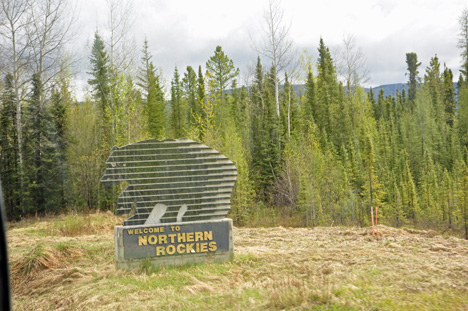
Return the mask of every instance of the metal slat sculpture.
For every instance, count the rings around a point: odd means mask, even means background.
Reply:
[[[101,180],[105,185],[118,184],[125,181],[129,184],[118,197],[116,214],[125,214],[134,210],[134,214],[124,221],[123,226],[219,219],[225,218],[230,209],[230,197],[237,175],[236,168],[232,161],[217,151],[197,142],[187,139],[168,139],[160,141],[155,139],[150,139],[120,147],[115,147],[106,162],[106,170]]]

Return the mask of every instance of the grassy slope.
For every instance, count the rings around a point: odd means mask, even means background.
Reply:
[[[15,310],[237,310],[273,310],[278,309],[311,310],[468,310],[468,241],[439,235],[431,231],[402,230],[381,226],[379,236],[373,238],[368,228],[320,228],[310,229],[284,228],[234,229],[235,257],[232,262],[157,269],[149,267],[131,272],[117,271],[114,267],[113,227],[122,220],[110,214],[94,214],[89,216],[69,216],[53,219],[24,222],[12,225],[8,233]]]

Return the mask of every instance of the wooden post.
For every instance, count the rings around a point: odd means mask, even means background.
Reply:
[[[378,234],[378,211],[379,207],[377,205],[376,210],[376,215],[375,219],[376,231]]]

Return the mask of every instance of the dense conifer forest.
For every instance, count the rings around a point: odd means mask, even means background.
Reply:
[[[278,57],[273,48],[258,46],[259,56],[251,73],[241,73],[222,46],[213,46],[213,55],[204,63],[175,69],[167,82],[160,74],[156,55],[151,55],[148,41],[142,42],[137,61],[127,58],[117,33],[108,43],[96,30],[88,58],[88,92],[81,102],[74,97],[72,68],[73,60],[65,51],[68,27],[72,21],[64,14],[63,1],[38,1],[47,5],[29,6],[30,1],[3,1],[1,13],[5,21],[1,26],[2,53],[0,109],[0,174],[8,218],[14,221],[30,215],[57,213],[66,211],[113,210],[115,199],[124,185],[106,189],[100,182],[106,160],[113,146],[121,146],[150,138],[158,139],[187,137],[216,149],[234,161],[238,170],[238,177],[232,197],[231,216],[239,226],[282,222],[295,226],[370,225],[370,206],[379,206],[380,222],[396,227],[413,226],[468,236],[468,10],[460,15],[460,49],[462,53],[461,75],[457,78],[435,54],[427,68],[422,68],[415,51],[406,51],[408,89],[392,95],[363,91],[365,79],[355,67],[343,67],[342,59],[334,59],[324,38],[317,42],[318,58],[313,61],[306,54],[297,61]]]

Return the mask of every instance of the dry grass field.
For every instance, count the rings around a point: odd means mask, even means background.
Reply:
[[[108,213],[97,213],[89,215],[68,215],[55,218],[31,220],[10,224],[8,236],[14,310],[468,310],[468,241],[439,235],[432,231],[421,231],[380,226],[379,236],[373,237],[369,228],[251,228],[234,229],[235,256],[232,261],[221,264],[205,264],[172,268],[144,266],[131,272],[116,270],[114,264],[113,226],[123,219]]]

